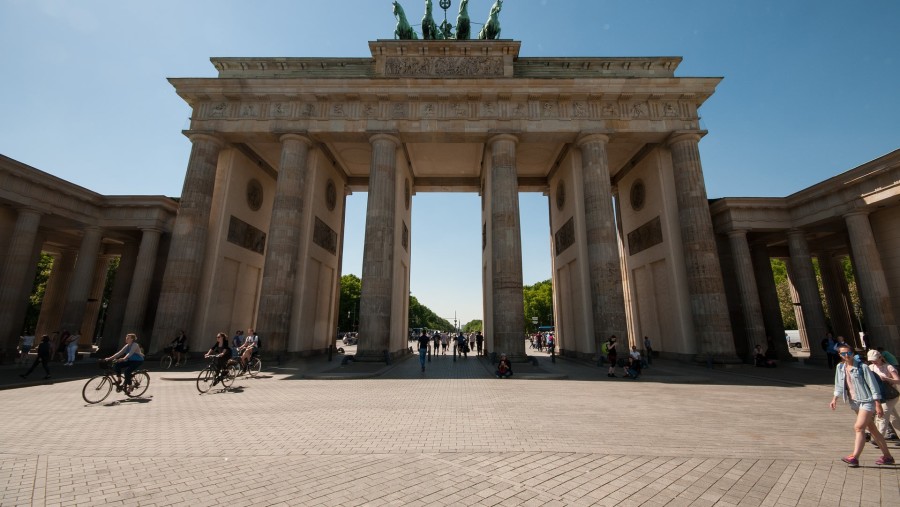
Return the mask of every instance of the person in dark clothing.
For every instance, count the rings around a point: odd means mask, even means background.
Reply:
[[[513,374],[511,363],[505,354],[501,354],[501,357],[498,364],[498,368],[495,374],[497,378],[510,378]]]
[[[51,377],[48,364],[51,357],[51,346],[49,336],[43,334],[42,340],[37,349],[37,356],[29,370],[25,373],[19,376],[24,379],[34,371],[40,361],[46,374],[44,379],[48,379]]]
[[[419,353],[419,359],[421,367],[421,371],[424,372],[425,368],[426,357],[430,340],[426,333],[424,329],[418,339],[419,347],[418,351]]]

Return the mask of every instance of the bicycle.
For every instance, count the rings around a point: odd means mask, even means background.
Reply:
[[[164,354],[160,360],[160,367],[167,370],[173,366],[178,367],[184,366],[187,364],[188,352],[187,346],[181,354],[181,361],[175,361],[174,354],[174,348],[170,347],[166,347],[164,350]]]
[[[85,383],[82,393],[83,398],[87,403],[92,404],[100,403],[107,398],[112,391],[114,385],[117,392],[122,391],[130,398],[136,398],[142,396],[146,391],[150,382],[150,378],[147,370],[140,369],[133,372],[130,386],[123,385],[123,379],[113,370],[111,362],[100,360],[99,364],[104,373],[100,375],[96,375],[92,377]]]
[[[237,360],[237,370],[238,368],[237,376],[241,376],[247,374],[254,378],[258,375],[261,370],[261,361],[259,357],[255,353],[249,359],[246,368],[240,363],[240,359]]]
[[[218,357],[212,356],[207,367],[202,370],[197,377],[196,384],[198,391],[202,394],[207,393],[216,383],[221,382],[225,389],[230,388],[238,374],[238,367],[236,363],[232,358],[228,360],[220,373],[220,378],[216,381]]]

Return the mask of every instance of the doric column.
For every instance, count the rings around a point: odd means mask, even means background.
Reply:
[[[295,280],[297,272],[297,262],[301,236],[300,232],[304,218],[304,197],[307,185],[307,159],[312,143],[307,137],[295,134],[287,134],[280,137],[282,145],[281,157],[267,242],[265,266],[262,283],[257,324],[260,335],[268,339],[267,349],[279,352],[287,349],[291,320]]]
[[[94,338],[99,315],[102,303],[104,290],[109,268],[109,263],[112,258],[110,255],[100,255],[96,260],[92,285],[86,303],[82,323],[80,327],[82,331],[78,347],[82,350],[91,350],[91,346]]]
[[[127,241],[123,245],[115,280],[113,286],[109,304],[104,315],[103,335],[98,344],[99,348],[98,354],[104,357],[117,351],[116,347],[121,343],[125,333],[121,331],[128,298],[132,281],[134,275],[138,248],[135,241]]]
[[[142,230],[142,236],[136,259],[126,304],[122,327],[125,333],[136,333],[140,342],[143,337],[146,311],[151,282],[153,278],[161,231],[154,228],[147,228]],[[147,343],[146,338],[142,342]]]
[[[758,290],[760,304],[766,335],[772,337],[777,344],[779,340],[784,343],[784,347],[777,347],[780,360],[793,360],[787,348],[784,325],[781,314],[780,305],[771,264],[771,260],[765,244],[758,244],[751,248],[752,261]]]
[[[850,340],[855,338],[851,321],[849,305],[841,293],[841,286],[839,278],[845,276],[839,259],[829,251],[818,256],[821,276],[832,328],[834,334],[843,336]]]
[[[698,146],[700,134],[692,132],[674,135],[669,141],[672,158],[680,228],[689,293],[698,350],[698,359],[704,360],[710,356],[718,360],[730,362],[738,361],[735,354],[734,341],[729,320],[727,304],[702,171]]]
[[[7,253],[0,281],[0,336],[4,353],[11,354],[15,351],[22,328],[28,304],[28,297],[33,286],[34,268],[36,261],[33,256],[38,236],[41,215],[39,211],[23,207],[19,211],[12,236],[7,239]]]
[[[790,277],[798,295],[811,358],[815,359],[824,360],[825,355],[819,344],[828,331],[811,257],[804,231],[793,229],[787,233],[790,256]]]
[[[577,144],[581,151],[583,179],[586,240],[589,268],[594,338],[592,343],[600,343],[615,334],[619,339],[619,343],[628,344],[621,266],[607,155],[608,136],[601,134],[590,134],[579,138]]]
[[[396,197],[396,152],[401,143],[398,138],[385,134],[376,134],[370,138],[372,151],[366,219],[361,293],[360,298],[359,329],[360,340],[356,357],[362,360],[382,361],[386,350],[390,352],[390,333],[393,292]]]
[[[224,145],[218,137],[204,134],[194,134],[190,136],[192,147],[178,212],[173,230],[150,347],[151,352],[156,351],[173,338],[177,329],[192,329],[193,320],[208,237],[209,223],[219,153]]]
[[[488,140],[491,152],[490,202],[491,232],[492,293],[493,351],[506,353],[511,361],[522,361],[526,360],[524,342],[524,316],[521,234],[518,193],[518,181],[516,163],[516,148],[518,140],[514,135],[500,134]]]
[[[37,326],[34,332],[38,338],[45,334],[49,335],[59,330],[60,324],[68,290],[75,264],[76,250],[64,249],[54,258],[50,274],[45,291]]]
[[[844,215],[853,254],[853,260],[856,265],[856,274],[865,322],[865,333],[869,340],[868,347],[874,344],[884,347],[888,350],[900,350],[900,338],[891,303],[891,296],[878,250],[868,217],[868,212],[858,211]]]
[[[755,345],[760,345],[764,351],[767,347],[766,335],[758,289],[749,246],[747,240],[747,230],[733,230],[728,233],[737,281],[740,293],[747,343],[746,350],[748,358],[752,358]],[[780,344],[785,345],[783,336],[773,337],[773,341],[777,337],[776,348]]]
[[[66,299],[60,327],[61,331],[68,331],[72,334],[83,334],[82,326],[96,268],[103,232],[101,228],[94,226],[87,226],[84,231]]]

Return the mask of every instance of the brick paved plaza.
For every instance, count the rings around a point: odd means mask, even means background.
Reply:
[[[0,409],[6,418],[0,436],[0,505],[397,505],[900,505],[900,469],[873,465],[879,451],[868,444],[859,469],[849,469],[838,459],[851,451],[853,414],[843,405],[834,414],[829,410],[831,373],[822,368],[797,367],[762,370],[744,367],[722,371],[658,361],[640,381],[605,378],[606,369],[541,356],[539,367],[519,365],[516,378],[501,381],[490,376],[487,361],[472,357],[454,362],[450,355],[435,358],[422,375],[416,358],[403,361],[377,374],[370,365],[345,366],[321,358],[274,368],[267,364],[259,379],[239,379],[232,390],[199,395],[191,379],[202,364],[196,361],[185,370],[153,373],[146,399],[131,402],[114,393],[105,404],[86,406],[80,395],[84,379],[97,370],[89,360],[68,369],[54,363],[54,383],[19,381],[15,367],[2,367],[0,383],[9,388],[0,392]],[[358,376],[352,379],[328,380],[307,377]]]

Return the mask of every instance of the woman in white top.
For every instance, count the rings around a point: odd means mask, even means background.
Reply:
[[[107,358],[107,362],[115,360],[114,368],[116,373],[121,375],[124,371],[125,386],[130,385],[131,381],[132,373],[140,367],[144,361],[144,354],[139,344],[137,343],[135,334],[130,333],[125,336],[125,346],[115,354]]]
[[[876,350],[870,350],[867,355],[869,362],[869,369],[878,376],[885,385],[889,385],[895,389],[900,382],[900,375],[896,368],[886,362],[880,352]],[[887,438],[889,434],[887,425],[888,420],[895,430],[900,429],[900,414],[897,409],[898,397],[888,399],[884,392],[883,395],[882,404],[884,408],[883,412],[883,416],[876,416],[875,422],[878,430]]]

